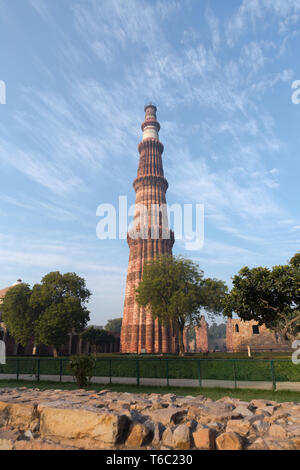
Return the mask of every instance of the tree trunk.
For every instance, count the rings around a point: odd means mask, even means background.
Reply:
[[[69,335],[69,339],[68,350],[68,354],[71,355],[72,353],[72,341],[73,337],[72,332]]]
[[[184,356],[185,350],[183,339],[183,332],[184,328],[179,327],[178,329],[179,337],[179,354],[180,356]]]
[[[83,341],[81,336],[79,339],[77,352],[77,353],[81,355],[82,353],[82,345]]]
[[[53,353],[53,357],[57,358],[58,356],[57,348],[53,346],[52,345]]]

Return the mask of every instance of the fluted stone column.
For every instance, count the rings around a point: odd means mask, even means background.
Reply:
[[[139,353],[143,351],[150,353],[162,353],[176,352],[178,342],[176,333],[172,331],[171,326],[161,325],[158,320],[154,320],[150,309],[140,307],[135,300],[135,290],[141,281],[144,262],[162,254],[172,254],[172,249],[174,242],[174,233],[169,230],[167,220],[163,215],[154,216],[153,205],[157,208],[166,204],[166,194],[168,183],[164,176],[162,160],[163,145],[159,140],[158,133],[161,127],[156,118],[156,107],[148,104],[145,108],[145,119],[142,124],[143,138],[138,147],[140,157],[137,177],[132,184],[136,193],[134,222],[133,226],[135,230],[128,231],[127,238],[130,251],[125,296],[120,348],[122,353]]]

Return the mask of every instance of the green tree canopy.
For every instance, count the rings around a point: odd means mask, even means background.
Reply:
[[[105,330],[113,333],[120,334],[121,330],[122,322],[122,318],[116,318],[114,319],[108,320],[105,326]]]
[[[242,320],[256,320],[260,325],[264,324],[269,328],[274,330],[286,340],[292,341],[297,337],[300,323],[300,253],[297,253],[290,261],[287,265],[275,266],[271,269],[263,267],[252,268],[244,267],[240,271],[233,279],[233,287],[230,293],[226,297],[224,301],[224,314],[231,318],[234,311]]]
[[[179,340],[180,354],[184,354],[183,334],[183,330],[186,324],[197,324],[200,320],[202,308],[209,313],[217,314],[222,312],[222,300],[227,290],[227,288],[223,281],[219,281],[215,279],[205,279],[202,272],[197,265],[190,260],[170,255],[163,255],[148,261],[144,266],[142,279],[136,291],[136,299],[140,306],[151,308],[153,317],[158,319],[164,324],[172,323],[177,328],[179,335]]]
[[[42,279],[41,283],[33,286],[30,304],[35,313],[37,318],[34,329],[37,343],[52,346],[54,355],[57,356],[57,348],[67,342],[69,333],[73,331],[77,333],[83,331],[89,319],[89,312],[85,305],[89,300],[91,293],[86,287],[85,280],[74,273],[61,274],[60,272],[51,272]]]
[[[209,326],[208,331],[208,335],[209,339],[216,339],[225,338],[226,336],[226,323],[217,324],[214,322],[213,324]]]
[[[32,291],[31,290],[28,284],[23,283],[10,288],[7,292],[4,298],[1,306],[2,314],[2,319],[16,343],[20,343],[24,348],[34,336],[34,326],[37,315],[35,311],[31,308],[30,301]]]
[[[114,342],[115,338],[111,335],[105,330],[103,329],[96,328],[93,326],[89,326],[82,334],[82,338],[86,341],[90,343],[92,345],[96,347],[96,348],[105,344],[110,344]]]

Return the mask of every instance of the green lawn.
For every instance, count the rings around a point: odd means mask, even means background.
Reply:
[[[94,375],[101,377],[136,377],[138,373],[141,378],[166,378],[167,376],[171,379],[200,379],[251,381],[272,381],[273,373],[276,381],[300,382],[300,365],[293,364],[290,356],[284,359],[279,357],[277,352],[273,356],[273,365],[270,359],[258,356],[252,359],[243,358],[228,354],[224,357],[216,354],[205,356],[188,355],[183,358],[176,356],[160,357],[156,356],[137,356],[133,357],[117,355],[98,355]],[[6,365],[0,365],[0,374],[10,374],[49,375],[73,375],[68,366],[69,359],[65,357],[56,359],[52,358],[35,358],[27,357],[14,358],[8,357]]]
[[[219,399],[225,396],[229,396],[235,398],[239,398],[246,401],[250,401],[253,399],[259,399],[274,400],[278,402],[285,402],[289,401],[298,402],[300,401],[300,392],[284,391],[259,390],[237,389],[203,388],[190,388],[145,386],[125,385],[121,384],[101,385],[93,384],[86,389],[98,391],[105,389],[120,392],[143,393],[159,393],[163,394],[167,393],[171,393],[183,396],[186,395],[196,396],[200,394],[212,399],[215,400]],[[14,381],[0,380],[0,388],[11,388],[24,387],[44,390],[49,389],[75,390],[78,387],[73,383],[42,382]]]
[[[203,353],[185,353],[185,358],[198,358],[203,359],[207,358],[212,359],[248,359],[248,355],[247,350],[243,352],[237,352],[233,353],[229,352],[213,352],[205,354]],[[251,359],[290,359],[292,352],[288,351],[277,351],[273,352],[269,351],[265,351],[261,352],[251,352]],[[111,358],[122,357],[133,358],[142,357],[151,358],[149,357],[157,358],[162,356],[152,354],[130,354],[108,353],[98,353],[96,357],[103,358]],[[166,358],[178,358],[179,356],[175,354],[164,354],[163,357]]]

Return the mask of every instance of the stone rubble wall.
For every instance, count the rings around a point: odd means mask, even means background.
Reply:
[[[207,353],[209,349],[208,342],[208,324],[206,321],[204,316],[202,316],[198,326],[185,326],[183,333],[183,339],[185,350],[185,352],[198,352]],[[195,341],[188,343],[188,332],[190,328],[195,328]]]
[[[255,320],[245,321],[238,319],[228,319],[226,331],[226,347],[227,351],[237,352],[240,351],[247,351],[248,345],[253,350],[285,350],[290,348],[290,344],[284,341],[280,338],[275,336],[275,332],[270,330],[264,325],[259,325]],[[258,326],[259,330],[258,334],[253,334],[253,326]]]
[[[171,449],[182,450],[199,449],[238,450],[247,449],[251,450],[300,449],[300,403],[289,402],[281,403],[265,400],[254,400],[247,402],[227,397],[214,401],[200,395],[196,397],[173,395],[120,393],[103,390],[99,392],[80,390],[73,391],[29,389],[23,387],[14,389],[0,389],[0,450],[99,449],[157,449],[166,450]]]

